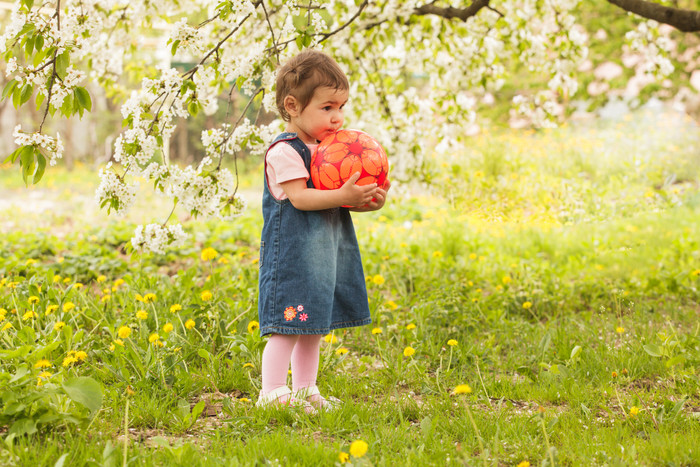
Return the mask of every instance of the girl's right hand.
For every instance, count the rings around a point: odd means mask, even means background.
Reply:
[[[356,206],[363,206],[372,201],[376,194],[378,188],[376,183],[365,185],[356,185],[356,183],[360,177],[360,172],[356,172],[338,189],[342,194],[344,201],[343,205]]]

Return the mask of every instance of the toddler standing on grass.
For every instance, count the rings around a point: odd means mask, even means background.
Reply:
[[[360,186],[355,184],[361,173],[356,173],[338,189],[321,191],[314,188],[309,176],[311,155],[319,142],[343,127],[344,107],[348,99],[349,84],[346,76],[334,60],[320,51],[305,50],[287,62],[278,72],[276,84],[277,108],[288,126],[269,147],[265,157],[265,183],[263,195],[263,225],[260,252],[259,293],[259,318],[261,335],[270,335],[262,355],[262,386],[257,406],[300,404],[308,411],[333,408],[339,401],[333,397],[323,398],[316,385],[321,337],[334,329],[365,325],[371,322],[364,276],[359,249],[349,211],[371,211],[380,209],[385,203],[387,192],[375,184]],[[286,385],[290,361],[292,372],[292,389]],[[362,206],[357,208],[345,208],[341,206]]]

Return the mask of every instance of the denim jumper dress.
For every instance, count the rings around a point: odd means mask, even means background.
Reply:
[[[259,298],[258,309],[261,335],[274,334],[326,334],[335,329],[363,325],[371,323],[366,287],[359,249],[349,209],[337,208],[319,211],[302,211],[295,208],[289,199],[278,200],[269,192],[267,176],[267,162],[265,157],[265,179],[262,206],[264,222],[261,239],[259,266]],[[296,149],[310,173],[311,156],[309,148],[293,133],[281,133],[270,146],[283,142]],[[310,178],[306,187],[315,188]]]

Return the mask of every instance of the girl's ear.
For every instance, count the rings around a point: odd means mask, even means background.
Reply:
[[[300,112],[299,108],[299,104],[296,98],[291,95],[287,95],[284,99],[283,104],[284,102],[284,107],[288,114],[292,117],[297,117]]]

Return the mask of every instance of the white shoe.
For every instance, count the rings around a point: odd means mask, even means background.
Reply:
[[[320,395],[320,391],[316,385],[295,391],[292,397],[295,399],[304,401],[310,404],[319,410],[332,411],[339,409],[343,402],[334,397],[330,397],[326,398]],[[318,396],[319,400],[315,401],[309,400],[312,396]]]
[[[275,407],[279,408],[286,407],[300,407],[308,414],[316,413],[316,410],[312,404],[303,399],[299,399],[292,395],[292,391],[286,386],[282,386],[267,393],[260,393],[258,400],[255,405],[258,407]],[[289,396],[286,400],[282,398]]]

